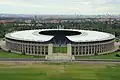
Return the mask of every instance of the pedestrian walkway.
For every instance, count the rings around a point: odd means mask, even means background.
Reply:
[[[45,59],[48,60],[75,60],[75,57],[72,55],[73,56],[61,53],[54,53],[51,55],[46,55]]]

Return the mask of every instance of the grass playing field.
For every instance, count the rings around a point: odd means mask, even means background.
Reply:
[[[90,64],[81,63],[83,64],[77,63],[66,63],[65,65],[62,63],[56,63],[58,64],[52,63],[44,63],[32,62],[34,63],[30,62],[20,62],[22,63],[16,62],[0,62],[0,80],[120,80],[120,66],[119,64],[115,65],[117,64],[96,64],[88,63]]]
[[[53,47],[53,53],[67,53],[67,47]]]

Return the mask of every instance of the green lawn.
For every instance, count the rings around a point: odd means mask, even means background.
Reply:
[[[116,54],[119,53],[120,53],[120,52],[113,52],[111,53],[102,55],[92,56],[75,56],[76,59],[120,59],[120,57],[116,57]]]
[[[0,76],[1,80],[120,80],[120,65],[110,64],[88,64],[72,63],[66,63],[65,67],[61,62],[60,64],[56,64],[52,63],[53,64],[37,63],[33,63],[27,62],[23,64],[24,63],[10,63],[10,62],[5,64],[0,62]]]
[[[44,58],[44,56],[39,57],[41,56],[31,56],[19,54],[15,53],[11,53],[3,51],[0,51],[0,58]]]
[[[110,53],[105,55],[91,56],[75,56],[76,59],[120,59],[120,57],[118,57],[114,56],[118,53],[120,53],[120,52],[112,52],[114,53]],[[25,55],[14,53],[9,53],[4,51],[0,51],[0,58],[44,58],[46,56],[31,56]],[[64,47],[63,49],[65,49]]]

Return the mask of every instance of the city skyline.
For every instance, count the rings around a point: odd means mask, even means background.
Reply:
[[[118,0],[99,0],[101,1],[93,0],[58,0],[60,1],[54,0],[29,0],[31,1],[25,0],[1,0],[0,3],[0,13],[4,13],[17,14],[59,14],[72,15],[76,14],[89,15],[98,15],[113,14],[115,15],[120,14],[120,10],[118,9],[120,6],[120,1]]]

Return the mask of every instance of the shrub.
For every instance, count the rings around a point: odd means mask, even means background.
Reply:
[[[120,49],[118,49],[114,52],[120,52]]]
[[[120,53],[118,53],[117,52],[116,57],[120,57]]]
[[[97,56],[99,54],[97,53],[93,54]]]
[[[11,50],[8,50],[9,53],[11,53]]]
[[[25,55],[25,52],[22,52],[23,55]]]

